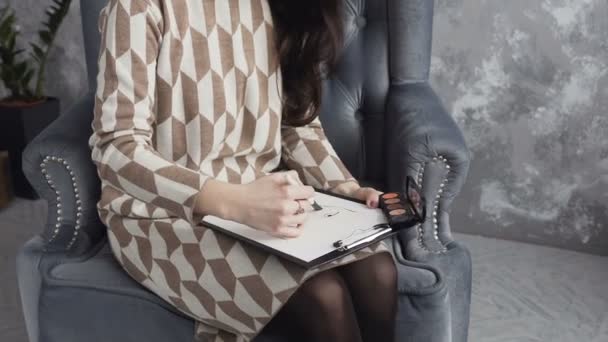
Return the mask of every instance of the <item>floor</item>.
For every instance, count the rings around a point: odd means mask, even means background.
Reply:
[[[469,247],[473,258],[473,277],[472,306],[469,342],[525,342],[542,341],[565,342],[608,342],[608,257],[601,257],[552,248],[462,234],[455,234],[456,238]],[[16,199],[9,207],[0,211],[0,341],[27,342],[15,276],[14,256],[18,248],[31,236],[41,230],[46,212],[45,202]]]

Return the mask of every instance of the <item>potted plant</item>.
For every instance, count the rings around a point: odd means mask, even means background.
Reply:
[[[59,116],[60,104],[57,98],[44,94],[45,76],[49,54],[52,48],[58,31],[70,8],[71,0],[53,0],[45,12],[46,19],[43,23],[43,28],[37,32],[37,40],[29,43],[29,49],[20,47],[18,43],[20,33],[14,10],[7,5],[0,8],[0,82],[9,94],[0,100],[0,150],[9,150],[13,186],[16,195],[29,198],[37,198],[37,194],[33,190],[23,175],[21,168],[21,154],[26,145],[49,124]]]

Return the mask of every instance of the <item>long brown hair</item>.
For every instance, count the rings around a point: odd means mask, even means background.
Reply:
[[[269,0],[277,35],[277,44],[283,78],[283,119],[288,123],[295,126],[299,126],[307,124],[318,116],[322,99],[322,80],[325,75],[333,70],[338,58],[338,52],[342,45],[343,35],[343,29],[340,17],[340,7],[343,0]]]

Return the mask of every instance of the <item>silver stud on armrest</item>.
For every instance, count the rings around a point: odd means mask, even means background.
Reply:
[[[447,249],[445,245],[441,240],[439,236],[438,213],[439,202],[445,186],[448,180],[447,176],[449,172],[450,166],[447,162],[448,162],[447,158],[441,155],[437,155],[431,158],[433,162],[441,161],[445,164],[446,172],[445,178],[443,180],[440,184],[432,206],[433,210],[431,212],[432,226],[433,230],[432,235],[436,241],[440,243],[442,247],[440,250],[432,250],[426,245],[424,237],[425,234],[424,229],[422,224],[417,225],[418,239],[419,247],[427,251],[438,254],[447,252]],[[416,176],[418,183],[422,188],[425,167],[424,163]]]
[[[68,163],[68,161],[63,158],[54,156],[48,156],[47,154],[40,165],[41,171],[50,188],[54,190],[56,198],[56,210],[57,216],[54,230],[52,235],[47,242],[48,245],[55,240],[59,234],[61,229],[61,223],[63,220],[62,214],[61,191],[55,187],[55,184],[48,173],[47,166],[50,161],[58,162],[61,165],[68,171],[72,182],[73,192],[76,202],[76,222],[72,238],[66,247],[67,250],[71,249],[77,238],[80,230],[80,219],[82,215],[82,210],[81,201],[79,198],[77,181],[73,171]]]

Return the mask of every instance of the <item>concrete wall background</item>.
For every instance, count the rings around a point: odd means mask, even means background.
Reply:
[[[604,0],[513,0],[509,1],[473,0],[436,0],[436,9],[431,82],[463,130],[474,157],[467,183],[460,197],[455,201],[452,213],[452,224],[455,231],[533,242],[598,253],[608,254],[608,71],[608,3]],[[79,0],[74,0],[72,10],[61,30],[59,39],[51,58],[47,86],[48,94],[61,97],[63,109],[70,107],[85,91],[87,77],[83,60],[83,44],[79,21]],[[23,32],[29,37],[37,30],[48,0],[8,0],[18,11]]]
[[[541,0],[535,1],[437,0],[436,9],[432,69],[432,83],[464,131],[474,157],[466,187],[456,204],[452,215],[455,229],[459,231],[541,243],[608,254],[608,40],[608,3],[604,0]]]

